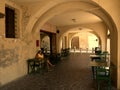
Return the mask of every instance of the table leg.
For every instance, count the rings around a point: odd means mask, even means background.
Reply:
[[[92,69],[93,79],[97,78],[95,77],[96,71],[96,66],[92,66]]]

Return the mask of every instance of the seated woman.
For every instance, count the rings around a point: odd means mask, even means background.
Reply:
[[[54,67],[53,63],[52,65],[51,62],[50,63],[49,59],[45,59],[44,56],[44,54],[43,53],[40,49],[36,54],[35,58],[40,60],[44,60],[44,61],[47,66],[47,70],[50,71],[51,71],[51,67]]]

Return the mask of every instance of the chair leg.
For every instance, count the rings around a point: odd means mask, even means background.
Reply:
[[[97,81],[97,90],[100,90],[100,81]]]
[[[111,81],[108,81],[108,90],[111,90]]]

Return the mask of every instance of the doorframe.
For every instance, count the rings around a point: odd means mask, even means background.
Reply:
[[[49,36],[50,40],[50,54],[53,55],[51,54],[56,54],[57,53],[57,49],[56,38],[56,33],[51,32],[44,30],[41,29],[40,31],[40,35],[41,33],[42,32]],[[40,43],[41,41],[41,35],[40,36]],[[40,46],[40,48],[41,48],[41,47]]]

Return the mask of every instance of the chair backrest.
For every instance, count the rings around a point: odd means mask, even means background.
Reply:
[[[104,78],[105,76],[105,78],[108,77],[109,79],[110,75],[110,68],[102,67],[97,67],[96,70],[96,78],[98,78],[98,79],[102,77]]]
[[[105,51],[100,54],[101,56],[101,61],[106,61],[107,63],[110,59],[110,54],[106,51]]]

